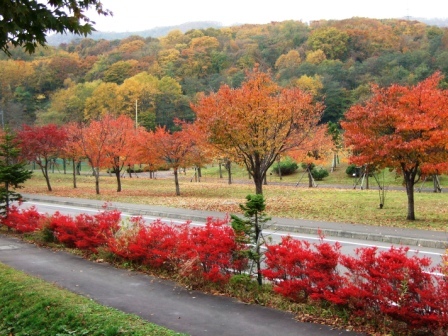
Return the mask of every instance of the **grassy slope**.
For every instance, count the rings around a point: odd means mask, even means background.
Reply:
[[[100,305],[89,299],[79,296],[33,277],[28,276],[7,266],[0,264],[0,318],[0,335],[86,335],[93,336],[98,335],[119,336],[131,335],[136,336],[140,335],[145,336],[154,335],[163,336],[182,335],[169,330],[144,321],[135,315],[126,314],[120,311]]]

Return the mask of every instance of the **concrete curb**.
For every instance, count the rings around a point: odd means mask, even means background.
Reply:
[[[330,237],[335,237],[355,239],[360,240],[375,241],[400,245],[407,245],[411,246],[432,248],[439,249],[448,249],[448,242],[440,240],[419,239],[408,237],[392,236],[388,235],[372,234],[342,230],[320,229],[314,228],[283,225],[267,225],[266,228],[272,230],[318,235],[320,232],[323,236]]]

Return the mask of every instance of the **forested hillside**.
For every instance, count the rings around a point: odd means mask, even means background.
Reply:
[[[191,121],[195,117],[189,104],[196,101],[198,94],[216,91],[223,83],[237,88],[245,78],[245,73],[256,65],[263,71],[269,72],[280,85],[287,87],[296,86],[314,94],[316,100],[323,101],[326,107],[322,122],[340,120],[350,105],[366,99],[372,82],[386,87],[392,83],[415,84],[438,70],[448,76],[448,29],[427,25],[418,21],[353,18],[339,21],[317,21],[307,24],[297,21],[288,21],[259,25],[246,25],[222,28],[194,29],[183,33],[179,30],[175,30],[160,38],[134,36],[112,41],[105,40],[81,39],[55,47],[41,48],[33,55],[27,54],[19,48],[11,49],[12,58],[0,54],[0,107],[3,111],[3,121],[15,127],[25,123],[65,123],[71,121],[87,121],[107,112],[113,115],[125,114],[134,118],[137,106],[139,124],[151,129],[160,124],[172,128],[174,117]]]

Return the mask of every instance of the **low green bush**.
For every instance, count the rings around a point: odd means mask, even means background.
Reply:
[[[311,174],[315,180],[320,181],[322,180],[329,175],[329,172],[325,169],[321,168],[317,169],[318,168],[314,168],[311,170]]]
[[[351,164],[347,166],[346,170],[346,174],[350,176],[355,176],[357,172],[356,166],[355,164]]]
[[[282,176],[290,175],[294,173],[295,173],[298,168],[298,164],[291,158],[286,156],[285,160],[278,162],[273,165],[272,171],[278,175],[279,175],[280,172]]]

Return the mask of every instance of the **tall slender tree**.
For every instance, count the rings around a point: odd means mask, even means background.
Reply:
[[[112,118],[107,115],[100,120],[109,126],[109,134],[107,138],[105,149],[106,162],[104,163],[115,173],[117,184],[117,192],[121,192],[122,188],[121,183],[121,173],[124,167],[135,163],[137,155],[135,150],[138,128],[136,130],[134,121],[127,116],[123,115],[116,118]]]
[[[81,133],[81,124],[72,122],[66,125],[65,126],[67,136],[67,140],[62,150],[62,157],[68,159],[72,161],[73,187],[77,189],[76,176],[79,173],[78,168],[80,165],[82,160],[85,156],[80,145]]]
[[[13,132],[7,129],[0,134],[0,183],[2,184],[0,187],[0,215],[7,216],[11,201],[16,201],[21,199],[21,195],[15,191],[19,186],[32,176],[32,172],[26,168],[27,163],[21,157],[21,152],[17,137]]]

